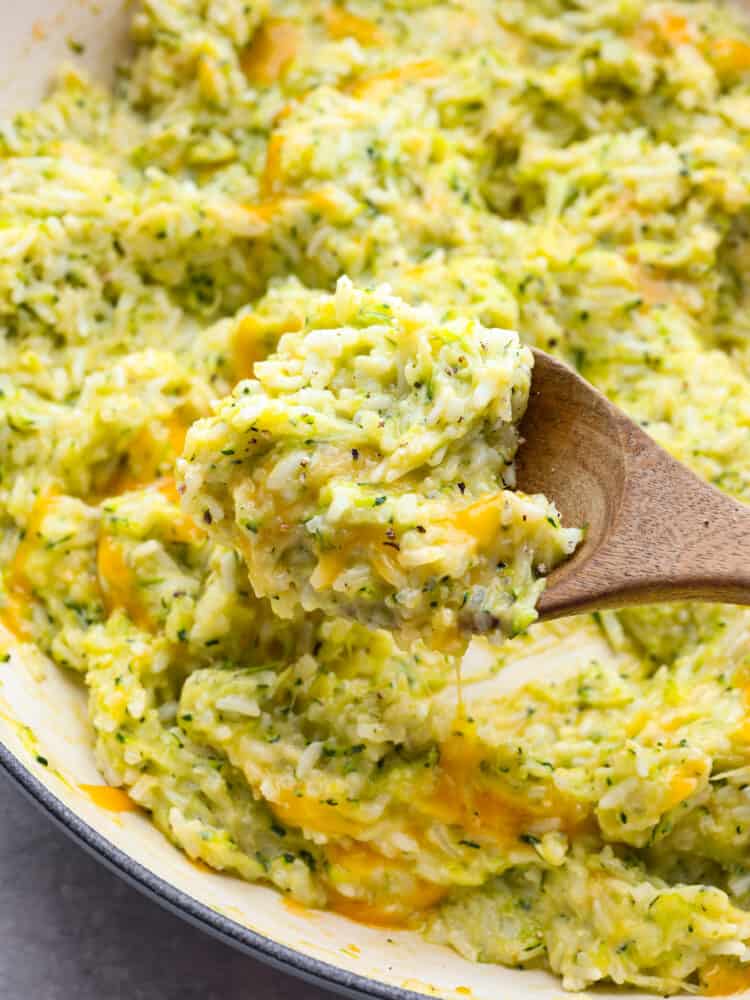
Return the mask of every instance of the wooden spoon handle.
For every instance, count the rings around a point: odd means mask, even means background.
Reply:
[[[550,577],[550,584],[537,605],[541,618],[553,618],[597,608],[609,608],[692,599],[750,605],[750,508],[733,500],[700,479],[653,442],[651,438],[624,416],[617,425],[624,463],[624,488],[604,538],[582,562],[574,559]]]

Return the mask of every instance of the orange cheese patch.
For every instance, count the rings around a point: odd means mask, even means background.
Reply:
[[[317,912],[313,910],[301,903],[291,897],[284,897],[283,900],[284,907],[294,916],[308,918],[312,917]]]
[[[157,490],[171,503],[179,506],[181,499],[174,477],[164,477],[154,484]]]
[[[178,509],[171,514],[166,530],[165,541],[175,543],[200,543],[205,537],[205,533],[202,527],[191,517],[179,509],[181,499],[174,477],[165,477],[153,483],[153,487]]]
[[[361,833],[362,824],[342,814],[338,806],[307,796],[298,796],[291,792],[281,797],[279,801],[269,803],[273,811],[280,820],[289,825],[311,830],[331,836],[356,836]]]
[[[470,834],[501,844],[514,842],[535,823],[543,819],[559,819],[561,830],[572,835],[591,824],[590,810],[583,804],[566,798],[553,787],[546,788],[544,797],[536,801],[524,798],[510,788],[502,788],[496,778],[488,778],[482,772],[481,766],[485,751],[478,739],[473,724],[464,719],[459,719],[453,733],[441,746],[440,771],[434,792],[419,804],[426,813],[446,824],[460,826]]]
[[[319,558],[317,565],[310,578],[311,586],[317,590],[327,589],[333,585],[340,575],[344,573],[348,567],[348,561],[345,552],[331,551],[322,553]]]
[[[666,44],[672,47],[693,43],[696,39],[696,34],[694,26],[685,16],[674,11],[660,10],[654,13],[650,13],[637,27],[634,36],[635,42],[646,48],[652,48],[659,43]]]
[[[275,218],[289,219],[295,212],[314,211],[335,216],[338,205],[335,193],[330,190],[307,191],[284,195],[282,191],[282,165],[281,160],[283,137],[275,134],[269,141],[266,153],[266,163],[260,182],[262,200],[256,203],[249,203],[242,206],[249,220],[266,229]]]
[[[502,492],[485,495],[457,512],[451,520],[452,526],[462,533],[471,536],[480,548],[489,546],[500,530],[502,513],[505,506],[505,499]]]
[[[382,33],[375,22],[353,14],[343,7],[339,6],[332,6],[327,8],[323,15],[326,28],[331,38],[338,40],[346,38],[353,38],[364,46],[376,45],[383,40]]]
[[[249,217],[254,221],[260,224],[267,225],[284,207],[286,203],[285,199],[281,198],[271,198],[256,204],[246,204],[244,208]]]
[[[441,900],[447,891],[445,887],[427,881],[413,874],[408,863],[385,857],[369,846],[360,844],[347,848],[331,844],[326,849],[326,855],[330,866],[335,870],[337,878],[344,878],[364,894],[355,896],[343,893],[334,888],[329,889],[328,905],[331,910],[358,922],[375,926],[396,927],[407,926]],[[395,876],[392,889],[388,889],[388,874]]]
[[[437,886],[430,886],[422,895],[414,898],[406,897],[397,902],[383,903],[347,897],[331,891],[328,903],[329,909],[356,922],[372,926],[397,928],[407,926],[415,918],[436,904],[445,894],[445,890]],[[410,908],[409,913],[402,912],[407,904]],[[430,883],[423,883],[426,888]]]
[[[303,316],[287,316],[279,318],[261,317],[249,315],[240,320],[235,331],[232,354],[235,377],[239,380],[253,377],[255,363],[263,360],[272,352],[281,336],[285,333],[300,330],[303,324]]]
[[[337,538],[337,548],[320,554],[317,565],[311,577],[312,586],[319,590],[331,587],[339,576],[348,568],[359,560],[366,560],[384,581],[399,590],[407,585],[407,577],[399,559],[398,550],[393,541],[386,536],[384,527],[363,527],[359,529],[342,532]],[[460,510],[442,522],[446,528],[473,539],[479,549],[489,547],[500,532],[505,500],[503,493],[499,492],[484,496]]]
[[[402,85],[432,78],[437,78],[442,74],[443,68],[440,63],[435,60],[423,60],[403,65],[392,70],[376,74],[360,77],[350,83],[347,89],[353,95],[357,97],[384,97],[397,90]]]
[[[97,557],[97,573],[106,611],[111,614],[118,609],[123,609],[137,626],[149,631],[154,627],[150,614],[141,601],[134,573],[128,564],[120,542],[108,535],[103,534],[99,542]]]
[[[738,726],[733,729],[733,737],[744,742],[750,742],[750,684],[744,676],[742,686],[739,677],[735,677],[735,682],[741,694],[742,702],[745,712]]]
[[[57,495],[56,491],[50,488],[39,495],[32,509],[24,538],[18,546],[8,569],[5,579],[6,603],[0,611],[0,622],[19,639],[29,639],[30,630],[26,615],[27,610],[32,599],[32,588],[27,573],[28,560],[38,543],[42,523]]]
[[[662,36],[674,45],[685,44],[691,42],[694,37],[694,30],[692,25],[687,18],[682,15],[671,12],[664,12],[659,17],[657,22]]]
[[[139,807],[124,790],[104,785],[93,785],[83,784],[78,786],[84,791],[94,804],[105,810],[116,813],[137,811]]]
[[[683,767],[678,772],[671,780],[665,805],[665,809],[671,809],[687,799],[696,792],[701,783],[701,773],[699,767],[688,763]]]
[[[150,485],[158,476],[160,469],[169,464],[181,454],[188,428],[186,422],[177,415],[173,414],[161,423],[166,430],[165,436],[156,437],[150,427],[143,427],[135,436],[129,446],[126,461],[102,490],[100,500],[112,497]]]
[[[27,617],[27,612],[31,598],[30,590],[24,591],[17,589],[14,585],[9,583],[6,602],[0,613],[0,623],[18,639],[24,641],[31,638],[31,629]]]
[[[338,577],[351,566],[362,560],[368,562],[379,576],[392,586],[399,589],[406,585],[407,579],[399,563],[397,549],[393,548],[386,536],[384,527],[364,527],[355,531],[342,532],[337,540],[338,548],[320,554],[317,565],[311,577],[311,585],[318,590],[325,589],[332,586]]]
[[[722,996],[734,994],[750,989],[750,966],[741,965],[737,962],[727,958],[713,960],[700,970],[701,991],[704,995],[715,996]]]
[[[299,28],[292,22],[284,19],[269,19],[258,29],[251,43],[245,50],[241,58],[241,67],[248,81],[257,85],[270,86],[280,80],[297,54],[300,38]]]
[[[714,66],[718,74],[723,77],[728,77],[741,74],[750,70],[750,44],[739,39],[733,38],[725,38],[712,41],[707,47],[707,56]]]
[[[266,160],[260,184],[261,196],[268,198],[279,192],[281,188],[282,169],[283,135],[276,133],[269,138],[266,153]]]

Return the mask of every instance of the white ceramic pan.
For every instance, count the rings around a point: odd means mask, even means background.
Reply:
[[[194,866],[154,828],[145,815],[104,808],[95,790],[83,787],[103,785],[94,763],[84,691],[78,683],[41,658],[14,654],[9,663],[0,663],[0,768],[56,822],[103,862],[172,911],[239,948],[288,971],[351,996],[411,1000],[424,996],[484,1000],[499,1000],[521,996],[531,1000],[559,1000],[563,992],[557,979],[549,975],[468,963],[450,951],[427,944],[414,934],[364,927],[337,916],[288,906],[277,892]],[[105,79],[127,46],[128,2],[113,0],[0,0],[0,116],[32,106],[43,96],[59,64],[71,58],[70,38],[85,44],[85,54],[74,57],[98,77]],[[563,648],[544,669],[561,670],[567,657]],[[614,1000],[615,995],[596,990],[597,1000]],[[571,661],[582,653],[579,646],[567,652]],[[527,678],[533,665],[525,662],[523,672]]]

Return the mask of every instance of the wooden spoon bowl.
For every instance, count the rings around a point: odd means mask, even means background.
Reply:
[[[566,524],[586,527],[585,537],[574,556],[551,573],[537,609],[542,620],[593,610],[688,599],[750,605],[750,507],[740,504],[704,482],[660,447],[635,423],[565,363],[537,350],[528,407],[521,427],[522,443],[516,459],[518,487],[528,493],[542,493],[555,502]]]

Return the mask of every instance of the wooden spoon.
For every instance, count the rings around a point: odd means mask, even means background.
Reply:
[[[656,444],[646,433],[570,367],[540,351],[536,351],[529,405],[520,428],[523,441],[517,455],[518,488],[530,493],[543,493],[556,503],[566,525],[586,526],[586,535],[575,554],[551,573],[537,607],[542,620],[593,610],[688,599],[750,605],[750,510],[701,480]]]

